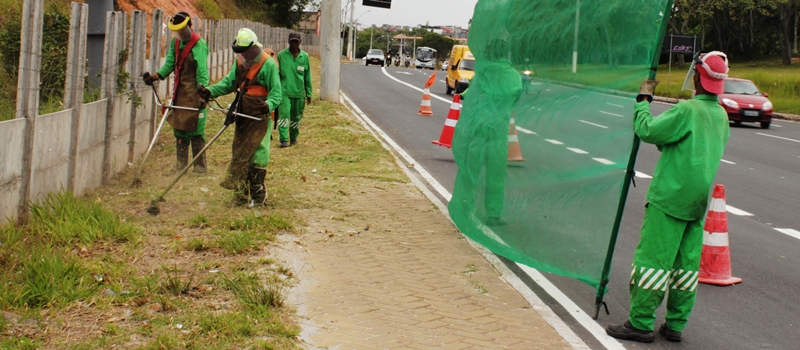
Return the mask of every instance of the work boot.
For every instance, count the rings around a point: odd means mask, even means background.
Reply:
[[[281,141],[280,144],[280,148],[286,148],[290,146],[289,142],[283,141]]]
[[[671,329],[669,327],[666,323],[663,323],[660,328],[658,333],[665,337],[666,340],[673,342],[681,342],[682,340],[682,333],[680,332],[674,331]]]
[[[491,216],[487,218],[486,225],[491,226],[503,226],[507,224],[506,222],[499,217],[491,217]]]
[[[243,206],[248,204],[249,200],[249,194],[250,192],[248,186],[245,184],[240,184],[234,191],[233,206]]]
[[[176,146],[177,162],[174,169],[177,173],[187,166],[188,162],[189,142],[180,138],[176,138]]]
[[[610,325],[606,327],[606,333],[612,337],[624,340],[630,340],[647,343],[652,343],[655,339],[654,332],[652,331],[640,330],[633,327],[630,321],[626,321],[623,325]]]
[[[197,157],[198,153],[205,147],[205,141],[202,136],[194,136],[191,140],[191,145],[193,157]],[[193,173],[198,174],[206,174],[207,170],[206,163],[206,156],[204,152],[199,159],[194,163]]]
[[[298,145],[298,141],[296,140],[291,140],[291,143],[290,141],[291,146],[293,146]]]
[[[250,204],[251,207],[264,205],[267,197],[267,193],[266,188],[264,182],[266,174],[266,170],[250,166],[248,177],[250,192],[251,201]]]

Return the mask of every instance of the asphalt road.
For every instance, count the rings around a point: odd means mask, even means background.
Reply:
[[[725,288],[699,284],[697,304],[684,334],[684,343],[670,343],[661,338],[651,345],[623,343],[629,349],[651,348],[656,349],[795,349],[800,343],[800,225],[800,215],[796,215],[800,199],[800,124],[777,120],[769,130],[760,129],[756,123],[739,127],[731,126],[731,136],[715,182],[726,185],[733,275],[744,279],[743,283]],[[451,103],[432,97],[433,118],[417,116],[421,93],[412,87],[422,88],[433,71],[345,64],[342,68],[342,90],[367,116],[447,189],[451,192],[457,168],[450,149],[433,145],[430,141],[438,139]],[[628,281],[633,252],[638,242],[647,188],[660,154],[653,145],[642,144],[635,167],[641,175],[636,178],[637,187],[630,190],[616,248],[607,301],[611,315],[601,314],[598,321],[602,326],[625,321],[628,308]],[[598,113],[589,123],[606,126],[624,121],[632,116],[632,101],[610,96],[605,100],[597,100]],[[594,314],[594,289],[576,280],[548,274],[547,278],[588,314]],[[601,344],[562,307],[520,271],[519,275],[592,348],[602,348]],[[436,83],[431,89],[433,94],[449,101],[453,98],[444,94],[444,72],[437,71]],[[653,111],[656,115],[670,108],[668,104],[653,103]],[[519,132],[520,143],[530,142],[535,135]],[[663,305],[658,313],[660,325],[664,312]]]

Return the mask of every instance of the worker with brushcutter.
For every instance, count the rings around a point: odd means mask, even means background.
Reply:
[[[305,106],[311,103],[312,89],[312,82],[309,55],[304,51],[300,49],[301,37],[300,33],[290,33],[288,39],[289,47],[277,53],[277,59],[280,65],[280,73],[282,85],[283,99],[279,109],[279,115],[278,126],[280,138],[280,148],[296,145],[299,134],[300,123],[302,119]]]
[[[234,120],[226,120],[226,125],[235,121],[235,130],[232,148],[232,157],[227,177],[220,185],[234,191],[236,205],[243,205],[249,202],[250,206],[264,205],[267,195],[265,184],[266,170],[270,157],[270,135],[274,126],[268,115],[282,102],[282,93],[278,67],[276,62],[258,41],[256,34],[247,27],[239,30],[231,48],[237,54],[237,61],[226,77],[216,84],[208,87],[199,86],[198,93],[205,100],[237,92],[234,102],[229,108],[234,109],[239,113],[261,118],[261,120],[238,118]]]
[[[177,162],[175,166],[175,171],[179,171],[187,166],[189,146],[191,145],[193,156],[197,155],[205,146],[205,129],[206,111],[205,106],[201,106],[201,101],[197,93],[197,86],[209,84],[209,75],[207,59],[209,51],[206,41],[193,31],[191,17],[185,12],[178,12],[169,20],[168,27],[175,35],[168,47],[165,64],[155,74],[145,73],[143,79],[146,85],[151,85],[156,81],[166,79],[169,75],[174,73],[174,89],[172,95],[172,105],[192,108],[190,109],[171,109],[166,121],[172,126],[176,142]],[[194,173],[202,174],[206,173],[206,155],[202,155],[194,165]]]

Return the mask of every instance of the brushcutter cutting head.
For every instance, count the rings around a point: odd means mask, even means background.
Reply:
[[[151,215],[156,216],[160,214],[160,210],[158,204],[159,201],[157,200],[152,200],[149,207],[145,210]]]
[[[135,188],[141,188],[143,185],[143,181],[138,177],[134,177],[134,178],[131,185]]]

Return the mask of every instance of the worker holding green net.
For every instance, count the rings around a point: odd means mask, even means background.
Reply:
[[[679,342],[695,302],[703,239],[703,219],[708,203],[709,193],[730,134],[727,114],[719,104],[718,95],[724,91],[723,82],[728,72],[728,64],[726,55],[717,51],[698,57],[691,71],[696,97],[680,103],[655,118],[650,112],[650,104],[657,81],[647,80],[643,84],[634,109],[634,126],[636,134],[645,142],[655,144],[662,153],[656,168],[647,196],[648,201],[641,231],[641,240],[635,252],[629,286],[630,292],[630,307],[629,320],[621,325],[611,325],[606,328],[607,333],[615,338],[645,342],[654,342],[655,311],[668,291],[666,322],[658,330],[667,340]]]

